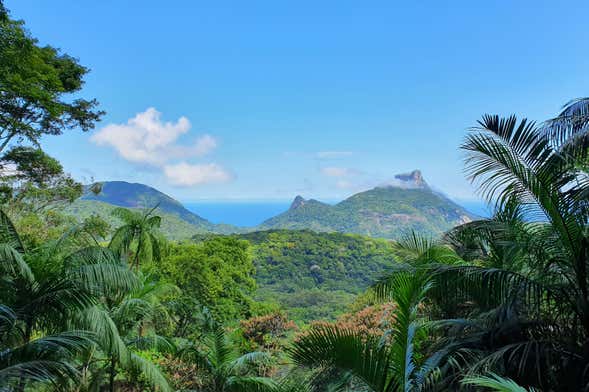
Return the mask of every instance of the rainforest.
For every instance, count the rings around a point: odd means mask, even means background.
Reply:
[[[232,159],[202,162],[221,142],[207,134],[192,145],[175,142],[191,128],[184,116],[177,123],[160,121],[160,113],[151,108],[124,123],[103,125],[109,110],[123,104],[118,94],[113,105],[105,101],[105,89],[117,89],[100,74],[104,64],[95,57],[99,71],[60,46],[58,33],[38,38],[8,4],[21,11],[19,4],[0,0],[0,391],[128,392],[155,391],[245,392],[584,391],[589,389],[589,97],[549,98],[562,108],[545,117],[531,120],[522,115],[469,113],[453,151],[461,156],[458,173],[436,175],[437,154],[420,156],[435,163],[426,170],[386,168],[393,176],[368,182],[368,169],[342,168],[330,163],[356,156],[353,151],[285,152],[280,156],[317,172],[325,184],[305,180],[289,189],[291,207],[252,226],[213,222],[184,206],[182,193],[242,185],[236,193],[275,188],[264,175],[255,175],[251,186],[243,184],[246,171],[225,169]],[[443,190],[443,179],[462,175],[491,213],[486,216],[471,212]],[[75,152],[83,143],[106,150],[133,166],[118,167],[103,178],[79,175],[74,160],[95,171],[117,165],[109,159]],[[174,62],[172,50],[158,64],[173,62],[178,72],[188,64]],[[298,135],[283,133],[269,144],[288,137],[294,150]],[[331,180],[336,201],[329,200],[324,187]],[[400,141],[386,138],[377,141],[393,149]],[[367,152],[358,160],[372,161],[377,153]],[[106,43],[88,40],[84,45],[100,48]],[[102,78],[109,88],[92,83],[93,77]],[[439,115],[438,111],[420,110],[419,116]],[[149,78],[173,77],[165,73],[152,73]],[[31,19],[39,23],[40,13],[31,11]],[[276,177],[292,177],[292,169]],[[241,123],[254,120],[244,114]],[[246,159],[257,162],[256,153]]]

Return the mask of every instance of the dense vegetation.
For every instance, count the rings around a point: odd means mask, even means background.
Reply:
[[[307,231],[272,230],[245,234],[237,236],[251,243],[258,287],[256,297],[268,302],[276,302],[284,308],[293,319],[307,321],[319,319],[331,319],[347,310],[358,294],[365,290],[389,268],[394,264],[397,252],[389,241],[338,233],[318,233]]]
[[[270,231],[228,236],[208,235],[181,242],[168,240],[160,233],[161,221],[156,206],[146,209],[114,208],[111,225],[96,214],[77,221],[64,208],[82,195],[83,187],[63,171],[61,164],[41,150],[38,143],[42,134],[60,134],[65,128],[91,129],[101,115],[94,100],[78,99],[87,69],[52,47],[40,47],[19,22],[12,20],[0,2],[0,133],[2,204],[0,211],[0,389],[4,391],[157,391],[180,390],[213,391],[419,391],[423,390],[576,391],[589,389],[589,266],[588,199],[589,98],[571,101],[557,117],[539,126],[530,121],[486,115],[467,136],[462,148],[467,154],[465,171],[495,208],[493,217],[456,226],[435,240],[413,231],[396,243],[340,234],[318,234],[306,231]],[[370,285],[347,314],[335,315],[344,309],[333,306],[312,316],[331,316],[333,320],[304,323],[310,300],[322,305],[331,293],[334,305],[344,303]],[[283,308],[300,318],[294,324]],[[387,267],[386,276],[372,282]]]

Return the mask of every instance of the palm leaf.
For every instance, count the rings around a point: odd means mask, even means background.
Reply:
[[[487,376],[482,376],[478,375],[474,376],[467,376],[462,380],[462,384],[466,385],[470,385],[478,387],[482,387],[487,388],[494,391],[501,392],[533,392],[535,389],[527,389],[519,385],[510,379],[501,377],[496,374],[492,373]]]
[[[164,392],[173,391],[163,373],[159,370],[157,366],[148,360],[139,356],[131,352],[125,367],[141,374],[144,380],[148,382],[155,390]]]
[[[294,362],[302,366],[330,368],[334,367],[339,369],[348,370],[376,391],[384,391],[391,377],[390,370],[390,351],[386,346],[382,345],[379,338],[373,337],[367,337],[362,333],[350,330],[327,327],[320,327],[313,329],[297,341],[293,345],[288,351]]]
[[[25,254],[25,249],[23,244],[17,231],[12,222],[6,213],[0,208],[0,243],[9,245],[21,254]]]
[[[231,376],[226,379],[225,386],[226,390],[233,392],[276,392],[277,388],[276,382],[269,378],[264,377],[246,376]]]
[[[6,243],[0,243],[0,271],[5,274],[14,278],[23,278],[31,283],[34,279],[33,274],[29,266],[25,261],[22,254],[10,244]]]

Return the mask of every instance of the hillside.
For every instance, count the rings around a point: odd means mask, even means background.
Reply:
[[[259,229],[311,229],[317,231],[352,233],[381,238],[396,238],[410,230],[414,230],[435,235],[443,232],[456,225],[470,220],[474,217],[463,208],[443,195],[432,190],[422,176],[419,170],[410,173],[397,175],[392,183],[382,185],[370,190],[356,194],[335,205],[330,205],[314,200],[305,200],[301,196],[297,196],[288,211],[267,220],[260,225]]]
[[[232,225],[214,224],[188,210],[178,201],[154,188],[143,184],[120,181],[101,182],[101,191],[96,194],[88,187],[81,198],[65,209],[73,214],[83,218],[92,214],[98,214],[113,224],[118,224],[115,218],[110,216],[110,211],[116,207],[147,209],[157,206],[157,212],[162,218],[162,232],[172,239],[187,238],[195,234],[207,232],[216,233],[229,233],[242,232],[243,230]]]
[[[315,319],[333,319],[339,314],[346,311],[357,295],[362,292],[396,262],[398,255],[391,241],[338,233],[318,233],[307,230],[271,230],[237,235],[235,237],[247,240],[251,245],[254,264],[256,268],[257,298],[263,301],[277,302],[295,319],[309,321]],[[195,241],[206,240],[211,235],[195,236]]]
[[[111,213],[118,206],[97,200],[86,200],[80,199],[66,207],[65,212],[75,216],[79,219],[83,219],[93,215],[101,216],[105,220],[114,228],[119,226],[123,223],[117,218],[113,217]],[[206,233],[211,231],[203,227],[196,226],[171,213],[167,213],[159,209],[157,212],[162,219],[160,231],[169,239],[176,240],[189,238],[196,233]]]

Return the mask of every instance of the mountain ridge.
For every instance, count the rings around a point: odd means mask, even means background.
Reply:
[[[258,228],[263,229],[310,229],[318,231],[328,231],[350,233],[386,238],[397,238],[407,231],[414,230],[434,234],[439,234],[458,224],[464,223],[474,219],[474,215],[441,193],[432,190],[418,169],[409,173],[397,174],[392,182],[379,185],[369,190],[357,193],[334,205],[330,205],[311,199],[307,200],[298,195],[288,210],[263,222]]]
[[[83,195],[75,202],[73,207],[76,212],[80,213],[84,208],[92,210],[99,210],[94,212],[104,216],[107,209],[104,205],[91,206],[88,202],[97,202],[108,205],[136,209],[148,209],[155,208],[159,214],[164,214],[163,218],[181,225],[182,232],[187,232],[187,226],[180,223],[177,219],[193,227],[195,233],[189,234],[209,232],[223,234],[239,233],[245,231],[237,226],[225,224],[215,224],[189,210],[179,201],[153,187],[140,183],[133,183],[125,181],[103,181],[86,187]],[[178,237],[172,233],[173,225],[166,224],[169,229],[165,231],[173,237]],[[100,185],[99,193],[95,191],[96,184]]]
[[[381,238],[396,239],[409,230],[414,230],[435,235],[439,234],[458,224],[474,219],[474,215],[441,193],[432,190],[418,169],[411,172],[395,175],[394,180],[365,191],[356,193],[334,205],[328,204],[312,198],[306,199],[299,195],[295,197],[287,210],[266,220],[259,225],[250,227],[241,227],[225,224],[215,224],[188,209],[180,202],[168,195],[148,185],[123,181],[109,181],[101,182],[101,191],[96,194],[93,190],[94,185],[88,187],[83,195],[72,209],[76,214],[87,215],[88,210],[105,215],[109,209],[107,205],[129,208],[152,208],[157,206],[157,210],[167,221],[164,227],[171,238],[187,237],[192,227],[194,233],[212,233],[227,234],[276,229],[311,230],[318,232],[338,232],[364,235]],[[175,226],[183,235],[174,233]],[[103,203],[93,205],[93,201]]]

